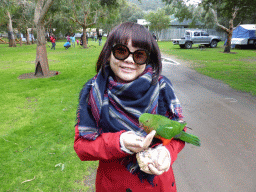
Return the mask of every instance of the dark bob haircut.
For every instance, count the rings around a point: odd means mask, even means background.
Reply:
[[[96,67],[97,72],[99,72],[102,68],[103,74],[102,72],[103,76],[105,74],[104,70],[106,65],[109,65],[109,61],[111,54],[111,48],[116,44],[120,43],[126,45],[127,45],[129,40],[131,39],[133,47],[146,49],[150,54],[150,57],[148,62],[152,67],[154,72],[153,77],[153,82],[151,83],[156,83],[160,74],[162,69],[161,54],[157,43],[150,32],[143,26],[135,23],[130,22],[126,22],[119,25],[113,29],[109,35],[103,48],[99,56]]]

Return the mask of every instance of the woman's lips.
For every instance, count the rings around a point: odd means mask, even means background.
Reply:
[[[130,67],[122,66],[120,66],[121,70],[127,72],[131,72],[135,71],[135,69]]]

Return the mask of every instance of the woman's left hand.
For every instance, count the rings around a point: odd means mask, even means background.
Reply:
[[[160,175],[169,170],[171,162],[171,159],[170,154],[166,147],[161,145],[160,145],[153,149],[151,148],[136,154],[137,160],[141,170],[149,174]]]

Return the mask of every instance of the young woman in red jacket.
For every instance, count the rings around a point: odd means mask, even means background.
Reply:
[[[157,43],[148,30],[144,27],[138,24],[129,22],[118,25],[109,35],[97,62],[97,75],[86,83],[80,94],[77,115],[77,123],[75,129],[75,137],[74,148],[79,158],[83,161],[92,161],[99,160],[99,165],[96,178],[96,192],[120,192],[124,191],[141,192],[176,191],[176,186],[172,168],[172,165],[176,159],[179,152],[184,148],[185,144],[183,141],[173,139],[168,145],[163,146],[160,140],[153,138],[156,132],[154,131],[147,135],[143,129],[139,124],[138,119],[142,113],[160,114],[178,121],[182,119],[180,104],[174,93],[171,82],[165,77],[161,75],[162,64],[161,63],[161,55]],[[144,158],[145,152],[152,154],[146,159]],[[136,160],[140,157],[140,161]]]

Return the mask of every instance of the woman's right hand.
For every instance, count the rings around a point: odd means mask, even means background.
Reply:
[[[156,132],[155,130],[151,131],[146,137],[142,137],[137,135],[132,131],[125,132],[121,134],[120,138],[121,148],[124,147],[126,148],[124,149],[121,150],[123,150],[129,153],[131,152],[128,152],[131,151],[133,153],[137,153],[146,149],[149,147],[152,141],[154,136],[155,136]],[[129,151],[126,150],[125,149],[128,149]]]

